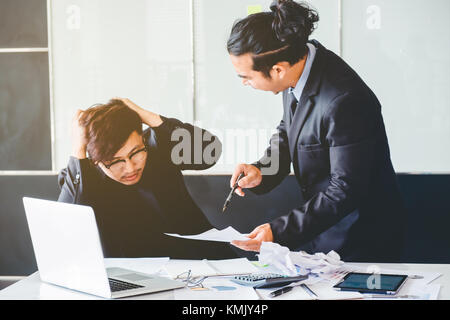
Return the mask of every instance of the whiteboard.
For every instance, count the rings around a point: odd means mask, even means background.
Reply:
[[[206,172],[230,174],[238,163],[251,163],[259,159],[263,154],[268,145],[269,140],[281,120],[283,111],[281,94],[275,95],[271,92],[259,91],[243,85],[241,80],[237,75],[232,65],[226,48],[226,44],[233,24],[236,20],[246,17],[248,12],[254,8],[268,12],[271,1],[247,1],[237,0],[221,1],[199,0],[194,2],[194,30],[195,66],[195,115],[196,123],[215,133],[220,137],[223,144],[223,155],[217,164]],[[339,44],[338,13],[338,1],[318,0],[310,2],[314,8],[323,12],[324,21],[314,34],[319,37],[321,42],[333,50],[338,50]],[[197,172],[203,175],[205,172]]]
[[[71,149],[70,142],[70,123],[76,109],[85,109],[96,103],[105,103],[112,97],[127,97],[143,107],[168,117],[175,117],[183,121],[192,121],[192,68],[190,32],[190,13],[189,1],[183,0],[161,1],[139,0],[128,1],[122,0],[51,0],[53,77],[56,142],[56,169],[59,170],[67,165]]]
[[[226,50],[226,43],[234,21],[245,16],[252,10],[268,10],[271,1],[217,0],[177,0],[173,1],[139,0],[60,0],[51,2],[51,48],[56,140],[55,149],[57,171],[66,165],[70,151],[70,119],[77,108],[84,108],[116,96],[128,97],[144,107],[163,115],[194,123],[219,135],[223,143],[223,152],[219,164],[199,174],[230,174],[236,164],[242,162],[252,162],[260,158],[282,116],[281,96],[244,87],[235,73]],[[450,136],[450,21],[447,17],[450,12],[450,0],[421,1],[415,0],[316,0],[308,2],[319,11],[320,20],[317,29],[311,37],[339,55],[356,70],[380,100],[394,166],[396,172],[423,173],[450,173],[450,152],[447,140]]]
[[[383,1],[377,0],[343,0],[342,43],[343,58],[354,68],[374,92],[380,100],[394,167],[397,172],[412,173],[450,173],[450,21],[448,17],[450,13],[450,0],[434,0],[430,1],[408,0]]]

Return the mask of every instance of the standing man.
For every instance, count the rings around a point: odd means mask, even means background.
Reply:
[[[306,5],[289,0],[278,0],[271,4],[271,11],[254,14],[236,22],[233,27],[227,45],[232,64],[244,84],[260,90],[271,91],[275,94],[282,92],[284,115],[263,157],[254,164],[241,164],[236,167],[230,182],[232,186],[241,172],[245,173],[235,193],[244,197],[243,188],[249,188],[256,194],[267,193],[278,185],[290,173],[292,164],[304,201],[301,206],[282,216],[253,230],[248,241],[233,241],[234,245],[244,250],[259,251],[262,241],[272,241],[288,247],[292,250],[304,250],[310,253],[336,251],[346,261],[397,261],[402,245],[403,204],[391,160],[380,104],[375,95],[352,68],[339,57],[315,40],[307,41],[319,19],[317,13]],[[279,162],[276,174],[264,172],[275,156]]]

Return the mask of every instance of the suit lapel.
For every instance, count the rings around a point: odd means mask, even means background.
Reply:
[[[321,44],[314,40],[312,42],[317,48],[316,54],[308,80],[298,103],[296,111],[288,128],[288,133],[287,131],[291,159],[294,159],[295,155],[295,148],[300,133],[306,120],[310,114],[315,104],[313,97],[318,93],[323,69],[325,64],[324,54],[325,49]],[[286,111],[289,112],[289,108],[291,99],[286,99],[288,103]]]

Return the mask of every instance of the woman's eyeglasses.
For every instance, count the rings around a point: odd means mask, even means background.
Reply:
[[[121,160],[116,160],[108,164],[102,162],[104,166],[112,172],[116,174],[120,174],[121,173],[125,170],[126,166],[126,159],[119,159]],[[137,164],[141,162],[145,159],[148,149],[149,148],[145,145],[144,147],[137,150],[132,153],[127,157],[129,160],[135,164]]]

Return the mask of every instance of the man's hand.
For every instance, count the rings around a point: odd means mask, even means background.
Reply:
[[[244,173],[244,177],[241,178],[238,183],[238,187],[235,189],[235,193],[241,196],[245,196],[245,194],[242,190],[242,188],[252,188],[257,186],[261,183],[262,179],[262,175],[260,170],[256,167],[252,165],[246,164],[239,164],[235,169],[230,181],[230,188],[234,188],[233,187],[238,177],[242,173]]]
[[[80,118],[84,112],[81,110],[77,110],[72,120],[72,156],[73,156],[79,159],[86,159],[86,148],[87,144],[86,131],[85,127],[80,124]]]
[[[266,223],[255,228],[248,236],[252,240],[241,241],[235,240],[230,243],[243,250],[250,251],[255,251],[259,253],[262,242],[273,242],[273,236],[270,224]]]
[[[157,127],[163,123],[162,119],[159,115],[152,112],[144,109],[140,107],[130,100],[126,98],[122,98],[117,97],[113,98],[121,101],[140,116],[142,122],[151,127]]]

